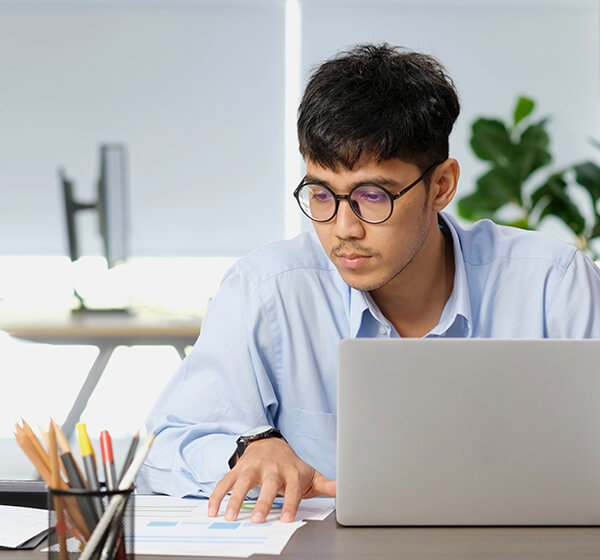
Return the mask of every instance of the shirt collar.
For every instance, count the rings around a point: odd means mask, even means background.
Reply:
[[[455,268],[453,290],[442,312],[439,323],[430,331],[429,335],[464,337],[470,336],[472,331],[472,317],[468,283],[460,239],[452,218],[444,213],[439,213],[439,219],[440,227],[451,234],[453,244]]]
[[[439,219],[440,227],[450,233],[453,243],[455,268],[453,290],[442,312],[439,323],[426,336],[445,336],[464,337],[469,336],[472,331],[471,308],[467,279],[463,256],[459,237],[452,219],[444,213],[439,213]],[[365,320],[365,313],[370,314],[372,318],[385,327],[391,326],[373,301],[369,293],[349,287],[350,292],[349,303],[350,337],[357,337]]]

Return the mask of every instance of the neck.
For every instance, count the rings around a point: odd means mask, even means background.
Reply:
[[[373,299],[383,314],[392,324],[401,337],[422,337],[438,324],[444,307],[452,292],[454,281],[454,254],[451,235],[446,238],[435,222],[419,252],[407,266],[385,285],[371,292]]]

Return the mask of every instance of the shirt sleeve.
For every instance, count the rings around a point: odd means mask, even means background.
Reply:
[[[547,332],[549,338],[600,338],[600,268],[590,259],[579,251],[575,251],[573,258],[567,267],[554,295],[549,304],[547,318]]]
[[[278,344],[274,338],[267,316],[266,308],[251,274],[237,264],[224,278],[218,293],[211,303],[203,321],[201,333],[194,347],[170,380],[147,418],[147,429],[157,435],[137,482],[138,491],[145,493],[153,492],[179,496],[208,496],[215,485],[229,470],[228,461],[235,450],[238,435],[258,426],[273,425],[278,405],[272,382]]]

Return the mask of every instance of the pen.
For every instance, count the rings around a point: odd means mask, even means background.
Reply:
[[[124,505],[127,501],[128,495],[116,494],[110,501],[104,513],[95,528],[78,560],[90,560],[94,553],[101,543],[106,533],[110,528],[115,517],[124,512]],[[132,489],[137,475],[149,451],[155,436],[151,435],[137,452],[128,469],[122,476],[118,486],[118,490],[123,491],[128,491]]]
[[[109,560],[113,559],[118,560],[122,560],[126,559],[126,552],[123,537],[122,539],[121,523],[128,503],[126,499],[116,511],[107,531],[107,536],[100,555],[100,560]]]
[[[100,488],[97,476],[95,457],[87,432],[85,424],[81,423],[77,423],[76,427],[78,435],[78,440],[87,478],[87,485],[90,490],[98,492]],[[98,495],[91,498],[99,518],[102,515],[103,511],[101,499]]]
[[[110,435],[108,431],[105,430],[101,432],[100,439],[101,452],[106,483],[108,490],[114,490],[117,486],[117,482],[113,454],[112,443]]]
[[[137,430],[133,437],[128,450],[119,479],[119,483],[120,482],[128,469],[135,455],[136,450],[139,442],[139,430]]]
[[[121,531],[121,521],[126,508],[127,502],[125,501],[116,513],[114,518],[110,525],[107,538],[101,553],[100,560],[106,560],[117,557],[117,560],[126,557],[123,543],[123,539],[119,538]],[[132,462],[139,442],[139,428],[134,435],[130,444],[121,472],[119,479],[119,484]]]

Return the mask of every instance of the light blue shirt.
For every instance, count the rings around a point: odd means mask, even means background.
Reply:
[[[337,347],[340,340],[352,337],[399,337],[394,328],[378,309],[369,294],[349,287],[341,278],[314,233],[304,233],[291,240],[272,243],[239,260],[225,276],[220,289],[207,311],[197,343],[170,381],[148,417],[148,429],[158,434],[138,480],[138,490],[178,495],[208,496],[218,480],[229,471],[228,460],[235,451],[237,435],[266,424],[279,428],[298,456],[329,478],[335,477]],[[485,220],[463,229],[450,216],[440,214],[453,239],[455,262],[454,288],[438,323],[427,337],[562,338],[600,338],[600,269],[578,250],[541,234],[498,226]]]

